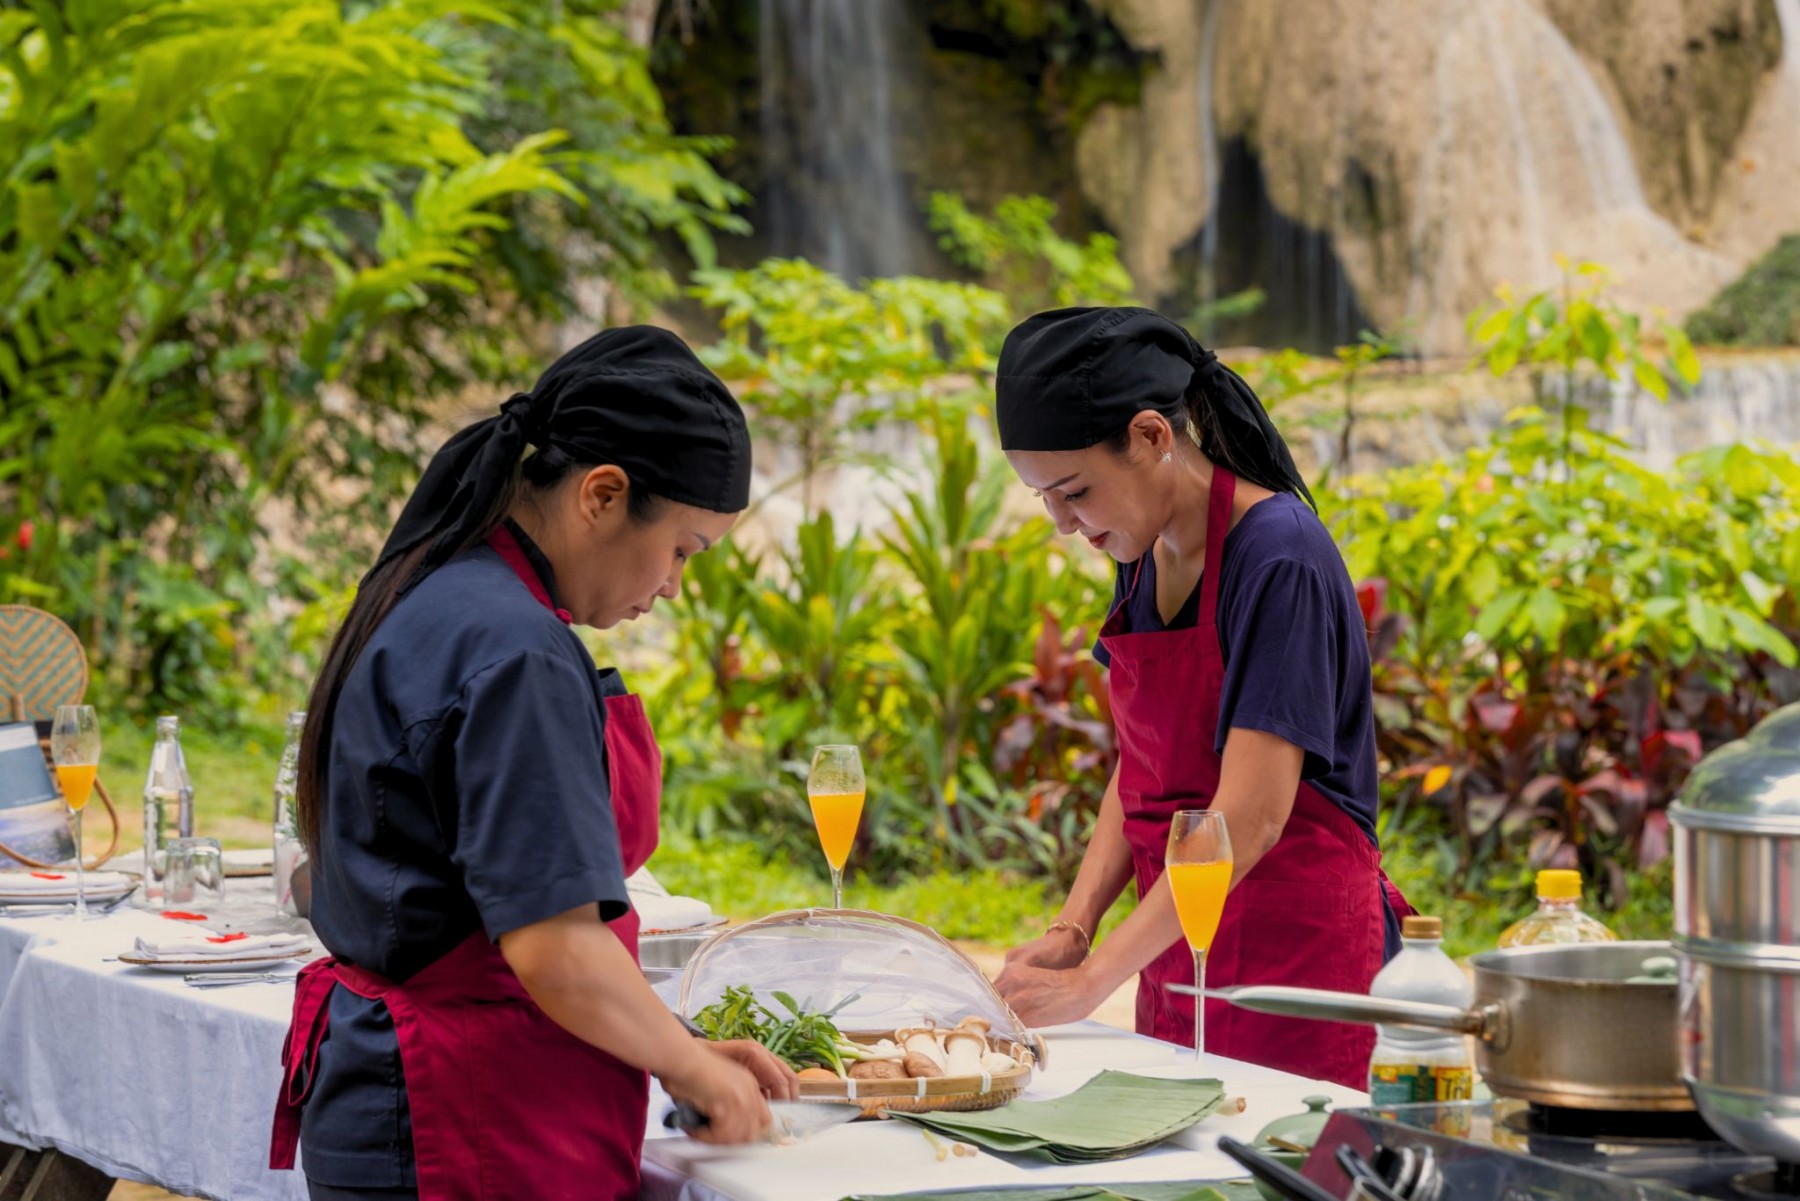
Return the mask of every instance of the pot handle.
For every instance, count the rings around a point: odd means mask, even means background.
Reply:
[[[1280,986],[1242,986],[1234,988],[1207,990],[1207,996],[1224,999],[1241,1008],[1275,1015],[1370,1024],[1377,1023],[1421,1027],[1479,1036],[1491,1041],[1499,1032],[1501,1012],[1497,1005],[1465,1010],[1452,1006],[1372,998],[1359,994]]]

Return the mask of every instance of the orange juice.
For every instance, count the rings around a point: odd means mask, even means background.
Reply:
[[[1191,949],[1203,951],[1209,949],[1218,927],[1233,871],[1232,860],[1215,862],[1172,864],[1167,869],[1182,928]]]
[[[97,772],[97,765],[59,765],[55,769],[65,802],[71,810],[81,811],[89,801]]]
[[[833,868],[841,871],[846,861],[858,827],[865,795],[862,791],[853,793],[811,794],[809,800],[823,850],[829,863]]]

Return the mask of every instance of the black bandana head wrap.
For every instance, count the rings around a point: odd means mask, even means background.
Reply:
[[[530,392],[515,394],[497,414],[457,433],[434,455],[382,550],[376,569],[429,540],[431,547],[400,589],[405,593],[475,536],[508,485],[528,447],[556,447],[578,463],[620,466],[635,486],[667,499],[716,512],[735,513],[748,506],[751,467],[750,439],[744,413],[728,389],[676,335],[657,327],[639,326],[605,330],[563,355],[544,372]]]
[[[1203,452],[1241,477],[1273,490],[1293,492],[1313,502],[1288,448],[1250,386],[1175,323],[1145,308],[1066,308],[1035,314],[1010,332],[1001,352],[996,381],[997,418],[1003,450],[1080,451],[1117,436],[1140,410],[1155,409],[1177,426],[1190,421],[1189,393],[1197,382],[1202,418],[1196,422]]]

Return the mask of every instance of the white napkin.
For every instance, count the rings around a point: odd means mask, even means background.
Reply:
[[[0,871],[0,897],[75,896],[77,889],[77,876],[73,870],[65,872]],[[94,871],[85,874],[85,890],[91,894],[123,891],[135,886],[135,880],[123,873]]]
[[[641,931],[662,931],[686,929],[703,925],[713,920],[713,912],[708,904],[697,899],[688,897],[635,894],[630,898],[639,915]]]
[[[291,934],[252,935],[216,943],[208,939],[223,937],[210,931],[201,930],[165,938],[149,939],[139,936],[135,941],[134,953],[137,957],[176,959],[205,958],[235,958],[268,957],[294,953],[308,949],[310,944],[305,937]]]

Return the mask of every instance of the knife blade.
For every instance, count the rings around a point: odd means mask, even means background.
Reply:
[[[802,1141],[824,1131],[853,1120],[862,1115],[862,1107],[855,1102],[821,1101],[769,1101],[773,1121],[764,1138],[771,1142]],[[690,1103],[681,1101],[675,1103],[665,1115],[663,1121],[664,1127],[690,1133],[710,1125],[710,1119]]]

